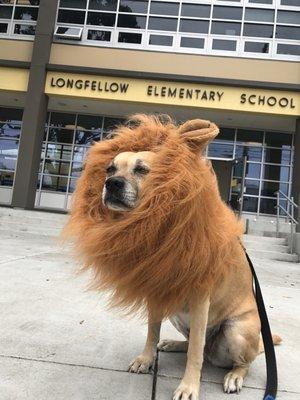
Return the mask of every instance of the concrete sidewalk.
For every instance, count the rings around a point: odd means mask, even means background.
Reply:
[[[0,334],[0,400],[166,400],[170,400],[184,370],[185,354],[160,353],[156,374],[138,375],[126,373],[129,362],[142,351],[147,328],[140,320],[124,318],[113,311],[105,311],[105,299],[85,290],[88,277],[75,277],[73,262],[57,244],[53,238],[26,233],[18,234],[0,231],[0,313],[1,317]],[[260,278],[273,331],[280,334],[285,342],[276,349],[279,369],[279,400],[295,400],[300,398],[300,337],[299,333],[300,323],[300,264],[261,260],[254,260]],[[221,385],[225,371],[205,364],[202,379],[201,400],[237,399],[259,400],[263,398],[265,383],[265,357],[260,355],[252,366],[240,396],[223,394]],[[182,338],[168,323],[164,323],[161,338]]]

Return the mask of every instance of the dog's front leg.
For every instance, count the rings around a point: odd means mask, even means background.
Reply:
[[[161,321],[157,322],[160,319],[157,319],[157,315],[152,312],[148,309],[148,330],[146,343],[143,351],[129,366],[129,371],[136,373],[147,373],[153,365],[156,358],[157,350],[157,345],[159,341],[160,331],[161,325]]]
[[[199,395],[200,379],[202,366],[206,332],[208,318],[209,306],[210,303],[208,298],[203,301],[193,301],[190,305],[189,314],[190,312],[190,325],[189,342],[187,354],[187,362],[185,372],[182,381],[174,393],[173,400],[199,400]]]

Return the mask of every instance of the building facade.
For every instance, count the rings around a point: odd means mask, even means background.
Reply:
[[[255,215],[272,215],[276,213],[276,191],[282,191],[281,206],[288,211],[288,203],[285,197],[293,197],[299,204],[300,182],[300,66],[300,4],[298,0],[63,0],[0,0],[0,204],[29,209],[40,208],[64,211],[68,210],[76,182],[82,170],[85,153],[95,141],[104,140],[116,125],[134,112],[167,113],[179,122],[194,118],[213,119],[221,128],[220,134],[209,146],[207,156],[213,160],[223,198],[236,210]]]

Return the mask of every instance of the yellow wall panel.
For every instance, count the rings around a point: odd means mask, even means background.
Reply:
[[[29,74],[29,70],[18,68],[17,68],[0,67],[0,90],[9,91],[17,91],[26,92],[27,90]]]
[[[216,109],[261,113],[296,116],[300,114],[300,93],[288,91],[258,89],[191,83],[185,83],[165,81],[149,80],[80,74],[49,72],[47,76],[45,91],[48,95],[56,95],[109,100],[148,103]]]

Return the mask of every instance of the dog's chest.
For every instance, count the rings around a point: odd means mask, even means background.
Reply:
[[[190,315],[188,311],[182,311],[169,318],[172,324],[178,331],[184,335],[186,339],[189,339],[190,327]],[[207,326],[206,330],[206,334],[207,338],[208,338],[215,333],[214,332],[219,328],[215,326]]]
[[[169,318],[174,327],[188,339],[189,338],[190,326],[190,316],[188,311],[182,311]]]

